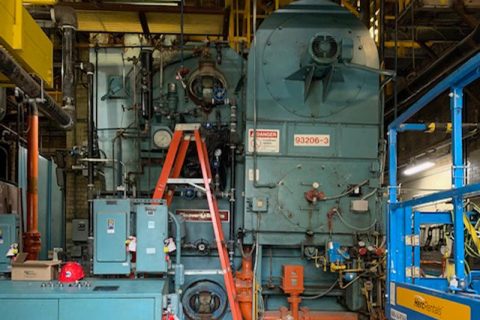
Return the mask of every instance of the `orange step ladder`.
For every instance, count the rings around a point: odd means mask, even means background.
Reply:
[[[173,189],[167,189],[167,184],[187,184],[195,187],[205,192],[207,198],[221,266],[223,274],[229,303],[233,320],[241,320],[242,318],[237,298],[236,289],[232,272],[219,212],[217,201],[211,190],[210,185],[212,178],[211,170],[206,145],[200,134],[200,124],[178,124],[175,129],[171,143],[159,178],[157,182],[153,196],[153,199],[161,199],[165,197],[168,206],[170,205],[174,194]],[[191,141],[195,141],[198,156],[203,178],[191,179],[179,178],[185,159],[187,151]],[[205,187],[200,187],[201,183]]]

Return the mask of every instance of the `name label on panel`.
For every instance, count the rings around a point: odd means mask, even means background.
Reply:
[[[294,146],[301,147],[329,147],[330,145],[330,135],[318,134],[295,134],[294,137]]]
[[[469,306],[456,302],[441,298],[431,295],[397,286],[396,292],[397,300],[397,304],[404,307],[432,318],[440,320],[465,319],[471,319],[471,310]]]
[[[211,222],[211,215],[209,210],[207,209],[177,209],[176,212],[177,215],[181,215],[185,221],[190,222]],[[219,210],[219,213],[221,222],[229,222],[230,220],[230,214],[229,210]]]

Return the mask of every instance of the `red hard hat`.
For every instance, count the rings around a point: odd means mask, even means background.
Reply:
[[[59,276],[59,281],[63,283],[66,283],[78,281],[84,278],[85,275],[82,267],[79,263],[75,262],[68,262],[61,268]]]

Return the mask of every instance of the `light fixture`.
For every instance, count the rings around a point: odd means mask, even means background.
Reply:
[[[435,163],[431,161],[424,161],[426,162],[416,163],[412,164],[414,165],[409,165],[403,172],[404,175],[409,176],[416,174],[429,169],[435,166]]]

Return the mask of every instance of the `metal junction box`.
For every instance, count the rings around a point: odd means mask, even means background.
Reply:
[[[164,241],[168,236],[168,207],[163,204],[158,205],[136,205],[136,229],[137,245],[136,268],[136,272],[147,272],[160,273],[167,272],[167,263],[164,251]]]
[[[130,226],[131,222],[132,202],[128,199],[102,199],[94,201],[94,264],[93,268],[94,274],[129,274],[131,270],[130,259],[130,255],[127,251],[125,242],[131,234]]]
[[[88,240],[88,220],[86,219],[73,219],[72,222],[72,241],[77,242],[87,242]]]
[[[14,243],[18,243],[19,233],[19,220],[18,215],[14,214],[0,214],[0,273],[6,273],[11,271],[11,267],[10,260],[6,255],[10,247]]]

